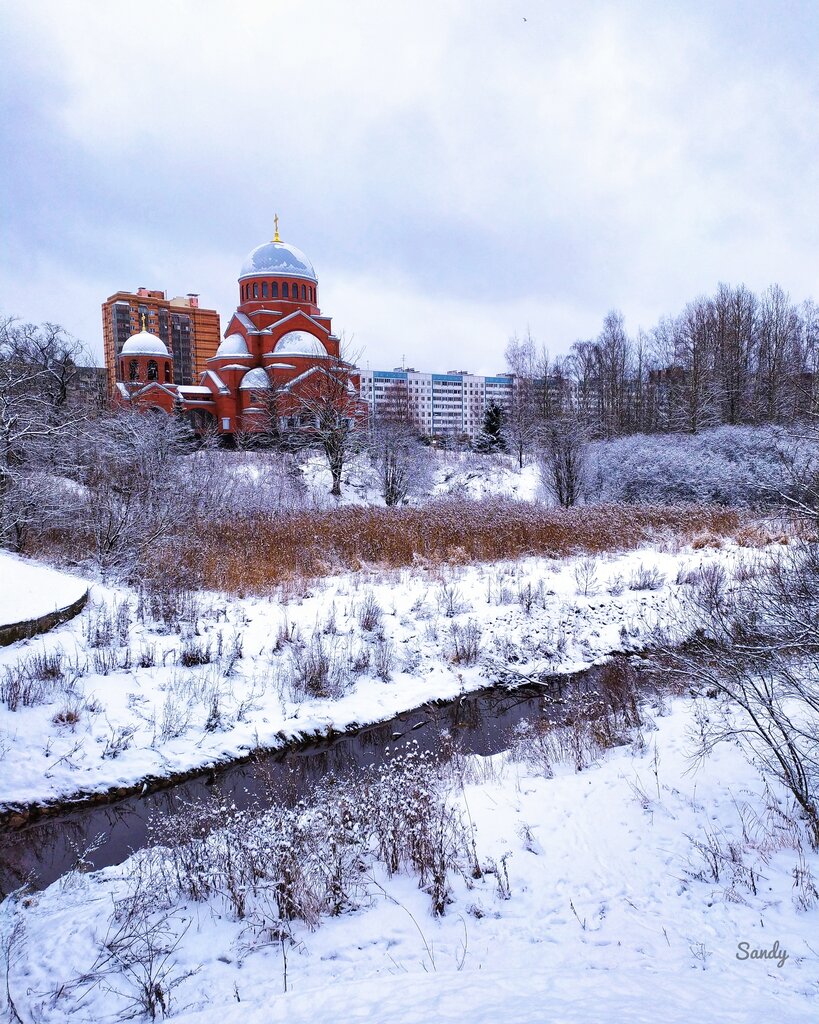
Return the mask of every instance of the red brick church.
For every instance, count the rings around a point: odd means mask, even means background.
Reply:
[[[244,261],[239,278],[239,303],[227,326],[224,338],[196,386],[173,384],[173,361],[163,340],[143,329],[129,338],[122,347],[115,399],[117,405],[184,414],[199,432],[210,430],[226,435],[267,433],[274,430],[309,428],[320,418],[322,408],[332,405],[338,414],[360,418],[364,407],[358,398],[359,376],[355,368],[340,358],[339,340],[332,332],[330,318],[322,315],[318,305],[317,276],[309,259],[297,248],[280,240],[277,219],[274,239],[255,248]]]

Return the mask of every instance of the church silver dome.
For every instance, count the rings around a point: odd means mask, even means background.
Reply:
[[[319,339],[312,334],[302,331],[291,331],[282,336],[274,346],[273,352],[277,357],[286,356],[301,356],[326,357],[328,353],[325,347]]]
[[[122,346],[121,355],[156,355],[169,357],[169,352],[164,342],[157,336],[143,329],[143,330],[130,336]]]
[[[317,282],[316,272],[306,255],[296,247],[278,240],[274,240],[256,247],[246,258],[241,268],[239,280],[256,275],[266,274],[300,278]]]

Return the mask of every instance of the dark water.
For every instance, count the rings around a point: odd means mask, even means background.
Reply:
[[[507,750],[518,723],[543,717],[553,698],[560,695],[564,689],[593,686],[599,669],[591,669],[575,676],[556,677],[539,685],[511,690],[497,686],[438,706],[428,706],[324,744],[276,752],[249,763],[207,773],[163,791],[126,798],[111,804],[80,808],[32,824],[19,831],[0,832],[0,896],[26,882],[43,889],[77,864],[80,857],[88,870],[121,863],[134,851],[150,843],[148,825],[159,816],[184,814],[189,804],[209,800],[215,788],[241,808],[305,794],[312,784],[331,774],[337,775],[381,763],[392,753],[411,743],[441,756],[455,744],[462,752],[487,756]]]

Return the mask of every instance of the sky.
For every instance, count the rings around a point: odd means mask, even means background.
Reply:
[[[249,250],[273,237],[273,216],[279,214],[281,237],[304,251],[317,269],[321,309],[363,367],[502,371],[507,341],[528,332],[554,355],[598,333],[608,310],[621,310],[632,333],[726,282],[762,290],[775,280],[797,301],[819,296],[819,9],[815,2],[702,0],[600,3],[535,0],[312,0],[308,3],[208,1],[0,0],[0,176],[0,314],[60,323],[102,359],[100,303],[111,293],[144,285],[173,295],[196,292],[221,314],[223,330],[238,301],[237,273]]]

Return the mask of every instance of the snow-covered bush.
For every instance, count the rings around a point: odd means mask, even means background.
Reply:
[[[588,480],[589,499],[600,502],[658,503],[679,502],[713,503],[722,505],[763,507],[781,504],[784,496],[790,496],[799,491],[799,482],[817,461],[818,450],[811,442],[792,435],[780,428],[724,426],[696,434],[638,435],[594,443],[590,446]]]
[[[185,814],[154,820],[151,829],[158,846],[140,856],[150,862],[150,874],[159,899],[172,906],[180,897],[200,902],[217,899],[238,919],[249,920],[253,932],[267,940],[289,934],[289,923],[298,918],[314,929],[324,917],[355,907],[368,896],[366,867],[376,859],[384,864],[388,873],[413,872],[431,899],[433,914],[443,914],[448,900],[448,873],[455,867],[472,870],[472,848],[458,814],[449,803],[449,789],[430,754],[412,747],[380,766],[322,784],[295,805],[240,810],[216,796],[211,803],[192,805]]]
[[[0,701],[11,711],[53,702],[60,696],[72,698],[76,696],[75,686],[83,671],[61,652],[40,651],[20,659],[15,664],[4,667],[0,676]]]
[[[701,742],[704,753],[723,740],[738,744],[763,774],[785,787],[792,795],[807,826],[814,848],[819,848],[819,608],[819,546],[814,542],[796,542],[759,561],[752,571],[731,576],[723,570],[702,570],[686,589],[679,626],[669,625],[660,636],[670,663],[706,695],[718,698],[701,720]],[[685,648],[679,645],[680,625],[691,638]]]

